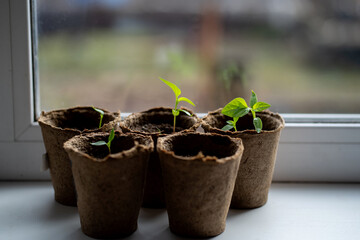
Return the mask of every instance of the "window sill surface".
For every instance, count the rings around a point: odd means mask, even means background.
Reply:
[[[260,208],[249,210],[229,210],[226,229],[224,233],[212,239],[329,239],[342,239],[346,238],[353,239],[360,235],[360,184],[307,184],[285,183],[273,183],[269,195],[268,203]],[[50,239],[54,240],[61,239],[91,239],[81,232],[77,208],[62,206],[54,201],[53,192],[50,182],[0,182],[0,233],[1,239],[13,240],[24,239]],[[167,215],[166,210],[141,209],[138,224],[138,230],[127,239],[182,239],[169,231]]]

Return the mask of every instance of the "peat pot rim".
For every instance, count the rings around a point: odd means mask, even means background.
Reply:
[[[268,110],[265,110],[261,112],[256,112],[256,116],[261,118],[261,116],[267,116],[274,119],[278,122],[278,126],[274,129],[270,130],[266,130],[262,129],[260,133],[257,133],[255,129],[250,129],[240,130],[235,132],[227,130],[227,131],[222,130],[219,128],[213,126],[208,123],[209,119],[212,118],[218,119],[220,117],[226,117],[221,112],[223,108],[219,108],[215,110],[208,113],[201,121],[201,125],[204,130],[208,132],[216,133],[221,134],[225,134],[229,136],[236,137],[239,135],[244,135],[273,134],[281,131],[285,126],[285,122],[283,118],[279,113],[275,113]],[[249,116],[252,113],[248,113]]]
[[[77,110],[88,110],[95,111],[92,106],[75,106],[75,107],[60,109],[52,110],[47,112],[43,111],[41,112],[40,116],[37,120],[40,125],[44,125],[54,129],[59,130],[70,132],[77,134],[106,131],[110,128],[109,127],[116,123],[120,124],[121,119],[120,115],[120,111],[115,112],[111,112],[105,109],[96,107],[96,108],[101,110],[104,112],[104,116],[110,116],[114,117],[114,119],[102,125],[101,128],[97,128],[80,130],[75,128],[69,128],[65,127],[65,128],[60,127],[48,122],[47,120],[52,119],[50,115]]]
[[[209,164],[224,164],[228,162],[241,157],[243,153],[244,149],[243,143],[241,138],[234,138],[224,135],[213,133],[189,132],[180,132],[163,137],[159,138],[157,142],[157,152],[161,152],[178,160],[182,161],[186,161],[203,162]],[[200,152],[196,155],[192,156],[184,156],[175,154],[175,152],[171,150],[167,150],[163,147],[165,143],[179,137],[190,137],[193,136],[201,136],[205,137],[207,136],[211,138],[223,138],[237,146],[237,150],[232,154],[225,157],[207,156]]]
[[[92,161],[96,163],[104,163],[108,161],[112,161],[117,160],[121,158],[135,156],[139,154],[139,152],[152,152],[154,148],[154,142],[150,136],[145,136],[140,134],[132,133],[122,133],[118,131],[115,131],[115,137],[129,137],[135,144],[130,148],[117,153],[111,153],[107,155],[103,158],[97,158],[86,153],[80,150],[77,146],[79,142],[88,142],[89,145],[92,141],[90,139],[97,137],[109,136],[109,133],[103,132],[88,133],[77,135],[73,137],[64,143],[64,148],[68,153],[71,152],[81,157]],[[136,140],[140,138],[144,140],[144,143],[140,143]]]
[[[168,107],[155,107],[147,110],[130,114],[130,115],[123,120],[120,124],[121,128],[126,132],[132,132],[145,135],[163,137],[168,135],[170,134],[152,132],[152,133],[141,131],[131,129],[125,124],[130,120],[139,118],[141,116],[145,115],[149,115],[149,116],[163,113],[167,114],[172,115],[172,109],[174,108]],[[181,116],[192,118],[194,118],[195,122],[190,128],[184,129],[180,131],[181,133],[186,132],[194,132],[201,124],[201,119],[191,110],[185,107],[182,107],[179,109],[183,109],[189,112],[193,116],[189,116],[182,112],[181,111],[179,116],[176,117],[178,122],[178,117]],[[180,132],[175,132],[178,133]]]

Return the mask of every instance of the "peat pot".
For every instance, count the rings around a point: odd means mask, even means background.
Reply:
[[[209,113],[202,121],[202,128],[207,132],[220,134],[242,139],[244,147],[244,153],[241,162],[232,199],[231,208],[255,208],[264,205],[267,201],[268,197],[268,193],[272,180],[280,134],[285,125],[283,118],[279,114],[268,111],[256,112],[256,116],[261,118],[263,125],[263,129],[260,134],[254,130],[252,117],[251,113],[239,119],[237,123],[237,132],[220,130],[225,125],[227,121],[232,119],[226,116],[221,113],[222,108],[217,110]]]
[[[221,233],[225,230],[226,220],[230,204],[241,157],[243,152],[243,147],[241,139],[231,138],[223,135],[200,133],[179,133],[163,137],[158,139],[157,149],[159,153],[163,175],[166,204],[168,214],[170,230],[176,234],[188,237],[210,237],[215,236]]]
[[[107,141],[109,133],[93,133],[76,136],[65,142],[64,147],[70,157],[72,164],[72,169],[78,198],[77,201],[82,231],[87,235],[94,238],[117,238],[127,236],[134,232],[137,228],[137,222],[142,200],[146,171],[149,156],[153,149],[153,142],[151,137],[135,134],[122,134],[116,132],[115,137],[111,144],[111,155],[106,145],[98,146],[94,146],[90,144],[99,141]]]
[[[52,182],[55,193],[55,200],[63,205],[76,206],[76,194],[71,171],[71,164],[67,154],[63,148],[64,142],[76,135],[83,133],[101,131],[110,131],[114,126],[116,129],[120,121],[120,112],[112,113],[104,110],[103,124],[101,128],[97,128],[99,127],[100,114],[91,107],[76,107],[66,109],[50,111],[51,112],[42,112],[38,120],[41,129],[49,165]]]
[[[132,132],[150,136],[152,137],[155,144],[155,149],[151,154],[149,161],[145,187],[143,207],[154,208],[161,208],[165,207],[165,203],[164,196],[162,176],[159,158],[156,148],[157,139],[159,138],[173,133],[173,117],[171,108],[157,107],[159,108],[153,108],[146,111],[131,114],[122,122],[121,127],[124,132]],[[193,115],[189,116],[180,111],[180,115],[176,119],[176,132],[196,131],[196,130],[200,125],[200,120],[190,109],[183,108]]]

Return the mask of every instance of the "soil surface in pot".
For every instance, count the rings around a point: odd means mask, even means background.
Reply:
[[[133,130],[141,132],[152,133],[170,134],[173,133],[173,125],[165,123],[153,124],[154,123],[149,123],[141,126],[136,126]],[[176,132],[178,132],[184,130],[184,128],[178,127],[176,127]]]
[[[174,117],[172,114],[172,109],[168,108],[158,107],[142,112],[132,114],[127,118],[123,122],[124,132],[131,131],[155,135],[156,134],[160,135],[173,134],[173,125]],[[194,115],[190,117],[182,112],[176,117],[176,133],[185,130],[195,130],[199,125],[199,119]],[[183,108],[191,113],[193,112],[189,109]]]
[[[231,156],[235,153],[238,148],[230,139],[215,135],[211,138],[205,137],[201,135],[194,135],[191,140],[185,141],[180,137],[173,139],[172,144],[173,147],[172,150],[177,156],[192,157],[201,154],[204,156],[210,156],[218,158],[223,158]]]
[[[88,130],[93,129],[98,129],[99,125],[100,118],[100,114],[91,108],[89,106],[88,108],[84,107],[85,108],[77,108],[69,109],[65,111],[53,111],[54,117],[47,119],[47,123],[60,128],[65,129],[75,129],[81,131],[88,129]],[[102,125],[106,124],[115,119],[111,113],[105,112],[102,123]]]
[[[130,136],[122,135],[121,136],[119,132],[115,132],[115,137],[111,144],[111,154],[115,154],[123,151],[128,150],[135,146],[135,142],[131,140],[134,139]],[[108,147],[105,145],[99,146],[95,146],[90,144],[83,141],[81,145],[77,146],[79,150],[97,159],[102,159],[106,157],[109,153]],[[108,141],[108,137],[109,136],[106,135],[102,136],[96,136],[92,138],[91,137],[91,142],[105,141],[106,142]],[[144,141],[140,138],[135,138],[135,141],[141,143]]]

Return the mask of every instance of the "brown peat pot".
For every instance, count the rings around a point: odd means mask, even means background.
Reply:
[[[115,137],[111,144],[111,153],[110,155],[107,146],[94,146],[90,144],[99,141],[107,141],[109,133],[93,133],[76,136],[65,142],[64,147],[70,157],[72,164],[72,168],[77,194],[77,201],[82,231],[87,235],[94,238],[117,238],[127,236],[134,232],[137,228],[137,222],[142,200],[146,172],[149,156],[153,149],[154,144],[151,137],[135,134],[122,134],[116,132]]]
[[[165,208],[165,203],[163,185],[162,176],[159,157],[156,148],[157,139],[159,138],[173,133],[173,117],[171,108],[157,107],[158,108],[153,108],[146,111],[130,114],[121,124],[122,132],[132,132],[147,135],[152,137],[155,144],[155,149],[150,156],[144,193],[143,207],[154,208]],[[180,132],[195,131],[200,125],[200,120],[190,109],[182,108],[194,115],[189,116],[180,111],[180,115],[176,118],[176,132]]]
[[[268,197],[268,193],[272,180],[280,134],[285,125],[283,118],[278,114],[267,111],[256,113],[256,116],[261,118],[263,125],[263,129],[260,134],[254,130],[252,117],[251,113],[239,119],[237,123],[237,132],[220,130],[225,125],[227,121],[232,119],[226,116],[221,113],[222,108],[209,113],[202,119],[202,128],[207,132],[220,134],[242,139],[244,146],[244,151],[238,173],[231,204],[231,208],[255,208],[264,205],[267,201]]]
[[[241,139],[231,138],[223,135],[200,133],[179,133],[163,137],[158,139],[157,149],[159,153],[163,175],[166,203],[169,221],[170,230],[174,233],[182,236],[193,237],[211,237],[220,234],[225,230],[226,220],[230,204],[241,157],[243,153],[243,147]]]
[[[52,182],[55,193],[55,200],[63,205],[76,206],[76,194],[71,169],[71,164],[68,156],[63,147],[64,142],[74,136],[82,133],[100,131],[110,131],[114,126],[116,129],[120,121],[120,112],[116,113],[111,113],[105,110],[104,109],[103,126],[98,129],[100,117],[100,114],[91,107],[76,107],[73,108],[58,110],[47,112],[42,112],[38,120],[41,129],[49,165]]]

